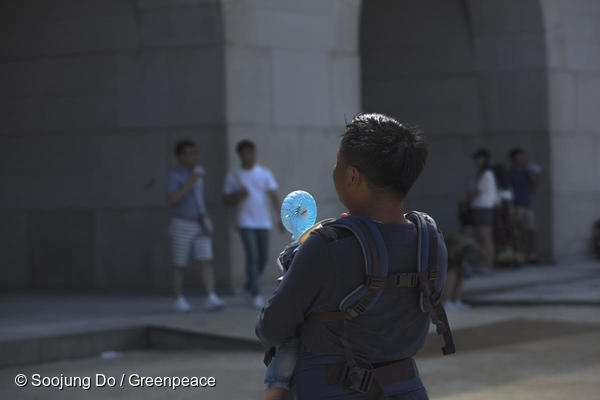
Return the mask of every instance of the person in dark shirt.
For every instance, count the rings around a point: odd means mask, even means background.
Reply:
[[[542,171],[540,167],[532,163],[528,164],[525,153],[521,148],[515,148],[510,151],[509,156],[511,162],[511,166],[507,172],[507,176],[512,186],[514,206],[515,220],[523,242],[524,250],[527,255],[529,263],[537,263],[538,259],[537,252],[537,232],[534,213],[532,209],[531,198],[532,194],[537,187],[539,174]]]
[[[292,381],[292,389],[297,399],[364,399],[364,394],[344,389],[339,385],[327,384],[325,364],[344,361],[344,347],[340,340],[343,324],[339,321],[328,323],[305,323],[305,317],[314,312],[337,311],[339,302],[365,280],[364,261],[358,240],[351,234],[328,226],[312,232],[296,253],[289,269],[261,312],[256,325],[256,335],[266,347],[272,347],[297,337],[301,343]],[[379,114],[359,114],[348,124],[339,149],[333,173],[333,180],[338,197],[351,214],[367,217],[376,223],[382,235],[388,251],[390,273],[417,271],[417,228],[404,217],[403,200],[425,165],[428,152],[421,132],[408,127],[389,117]],[[387,289],[370,310],[347,323],[346,336],[359,363],[375,368],[412,357],[423,347],[430,325],[430,314],[421,311],[419,304],[419,291],[413,288]],[[389,399],[428,399],[427,394],[419,375],[382,386]],[[442,235],[437,235],[441,263],[447,263],[447,255]]]

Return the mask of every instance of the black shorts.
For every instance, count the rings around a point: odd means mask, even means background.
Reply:
[[[471,211],[472,222],[475,227],[484,227],[488,226],[490,227],[493,225],[494,209],[472,208]]]

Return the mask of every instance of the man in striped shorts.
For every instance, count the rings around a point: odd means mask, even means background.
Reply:
[[[222,307],[224,303],[216,294],[214,290],[214,273],[212,263],[213,256],[211,235],[212,231],[212,224],[206,212],[206,207],[204,201],[204,169],[198,165],[198,156],[195,144],[187,139],[176,143],[175,152],[179,165],[169,173],[167,181],[167,193],[172,216],[169,231],[172,242],[173,270],[173,285],[175,297],[174,309],[178,311],[191,311],[191,306],[183,295],[183,283],[184,271],[189,261],[190,251],[201,265],[204,285],[207,295],[204,305],[204,309],[211,310]]]

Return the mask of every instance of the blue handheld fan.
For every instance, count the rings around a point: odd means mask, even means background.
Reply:
[[[317,213],[317,209],[315,200],[308,192],[298,190],[288,194],[283,201],[281,211],[281,219],[284,226],[292,235],[292,240],[297,240],[304,232],[315,224]]]

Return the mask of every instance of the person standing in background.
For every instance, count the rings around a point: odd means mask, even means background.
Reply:
[[[278,185],[271,171],[267,168],[256,163],[256,146],[252,141],[242,140],[236,146],[236,151],[240,159],[241,166],[228,173],[224,183],[224,204],[231,206],[238,206],[238,227],[245,252],[247,280],[244,289],[250,296],[250,300],[253,307],[260,309],[264,306],[264,300],[260,292],[259,279],[267,263],[269,232],[271,225],[269,207],[269,203],[276,215],[280,214],[280,204],[276,192]],[[280,223],[280,230],[284,229]]]
[[[478,268],[482,262],[486,262],[486,254],[478,243],[468,235],[460,233],[452,233],[445,236],[445,240],[448,256],[448,267],[445,287],[444,292],[444,307],[448,310],[466,310],[471,307],[462,300],[462,292],[465,269],[471,270],[473,267]]]
[[[475,180],[472,189],[468,191],[466,196],[470,206],[471,214],[475,232],[476,239],[485,251],[486,255],[486,260],[485,267],[489,273],[493,267],[495,256],[493,234],[494,210],[497,203],[498,197],[496,180],[490,166],[490,153],[484,149],[480,149],[472,156],[477,172]]]
[[[507,175],[514,193],[515,219],[523,241],[528,263],[533,264],[538,263],[537,248],[537,232],[534,213],[531,207],[531,196],[537,187],[541,168],[537,165],[532,163],[528,165],[525,153],[521,148],[514,148],[509,153],[511,165],[508,171]]]
[[[204,168],[198,165],[198,157],[196,145],[188,140],[182,140],[175,145],[175,154],[179,164],[176,168],[170,171],[167,181],[167,195],[172,214],[169,231],[172,242],[173,268],[173,287],[175,298],[174,308],[178,311],[191,311],[191,306],[183,295],[183,286],[184,272],[189,260],[190,251],[193,251],[194,258],[199,261],[202,269],[203,281],[207,297],[204,303],[205,310],[213,310],[221,307],[225,304],[216,294],[214,289],[215,281],[212,263],[213,256],[211,235],[212,231],[212,224],[207,214],[204,198]]]
[[[496,180],[498,197],[495,211],[493,232],[495,253],[495,262],[496,266],[518,266],[523,264],[524,260],[524,254],[519,251],[519,233],[516,227],[514,219],[514,197],[511,184],[508,179],[507,170],[500,162],[491,167]]]

